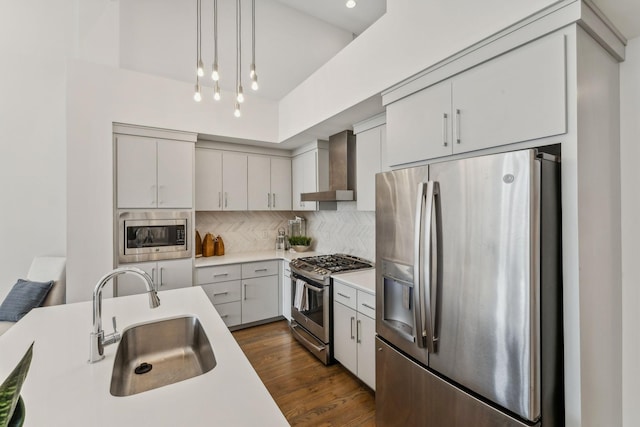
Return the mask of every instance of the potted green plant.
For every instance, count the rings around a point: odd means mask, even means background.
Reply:
[[[289,242],[292,248],[297,252],[303,252],[307,251],[310,247],[312,238],[305,236],[289,236]]]

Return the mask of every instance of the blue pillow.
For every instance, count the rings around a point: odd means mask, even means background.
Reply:
[[[53,281],[43,282],[36,282],[20,279],[16,283],[0,306],[0,321],[7,321],[16,322],[26,315],[32,309],[41,305],[49,292],[53,285]]]

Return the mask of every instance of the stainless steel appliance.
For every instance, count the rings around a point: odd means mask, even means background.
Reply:
[[[376,179],[376,331],[376,416],[378,425],[391,426],[559,426],[564,424],[563,388],[560,244],[559,160],[533,149],[440,163],[379,174]]]
[[[292,315],[291,328],[293,336],[325,364],[329,364],[333,362],[332,298],[332,275],[362,269],[373,268],[372,262],[357,257],[341,254],[334,254],[299,258],[292,260],[290,264],[291,271]]]
[[[118,232],[116,240],[118,247],[118,262],[123,263],[150,261],[168,259],[187,258],[191,256],[191,245],[189,241],[191,233],[191,212],[155,210],[157,211],[119,211],[118,216]]]

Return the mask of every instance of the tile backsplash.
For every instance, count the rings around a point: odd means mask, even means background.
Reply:
[[[225,244],[225,252],[230,253],[275,249],[275,240],[278,228],[282,227],[288,232],[288,221],[297,215],[306,219],[307,235],[313,238],[312,248],[317,251],[328,253],[345,253],[365,258],[373,261],[375,257],[375,212],[356,211],[356,202],[339,202],[337,211],[309,211],[301,212],[279,211],[250,211],[222,212],[200,211],[196,212],[196,228],[203,239],[207,232],[222,236]]]

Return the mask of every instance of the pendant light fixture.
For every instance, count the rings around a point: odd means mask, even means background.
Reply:
[[[221,98],[220,94],[219,81],[218,58],[218,1],[214,0],[213,32],[214,42],[214,59],[212,67],[212,72],[211,76],[214,83],[214,90],[213,97],[217,102]]]
[[[252,0],[252,62],[250,68],[250,77],[252,82],[251,85],[252,90],[257,91],[259,87],[258,84],[258,77],[256,73],[255,60],[255,0]]]
[[[346,7],[349,8],[354,8],[356,5],[357,4],[355,0],[347,0],[346,3]]]
[[[242,52],[241,29],[241,0],[236,0],[236,14],[237,34],[236,38],[237,46],[237,93],[236,101],[239,103],[243,103],[244,99],[242,83]]]
[[[197,76],[200,77],[204,76],[204,65],[202,60],[201,51],[201,0],[197,0],[197,57],[198,55],[197,62]]]
[[[194,97],[194,101],[199,102],[202,100],[200,88],[199,77],[203,75],[204,71],[202,67],[201,50],[201,0],[197,0],[197,36],[197,53],[197,61],[196,80]]]

